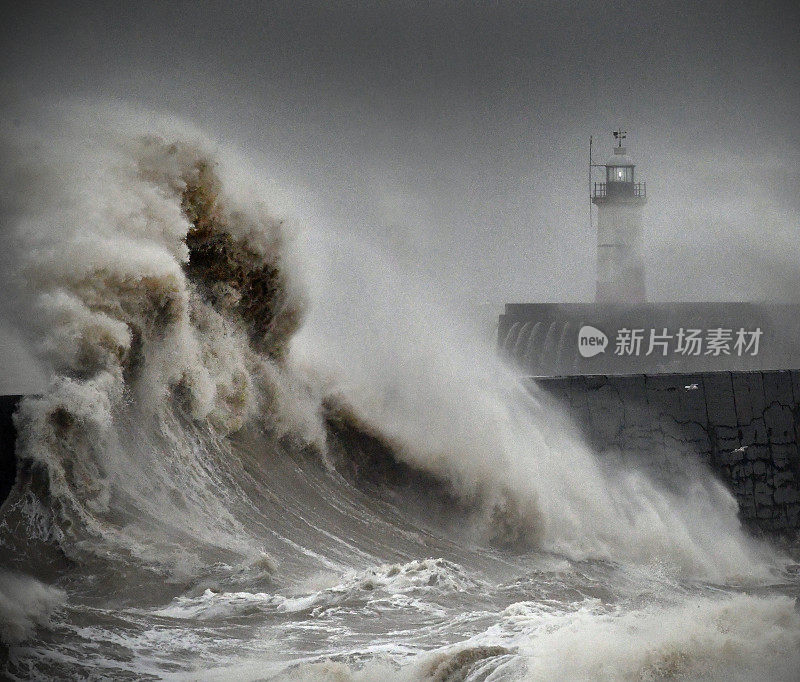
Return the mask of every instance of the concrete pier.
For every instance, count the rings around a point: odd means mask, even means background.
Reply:
[[[15,453],[16,433],[12,416],[22,396],[0,396],[0,507],[5,500],[14,484],[16,477],[16,460]]]
[[[536,383],[564,406],[594,448],[600,451],[626,453],[645,464],[674,467],[682,454],[687,464],[698,457],[715,471],[729,487],[738,502],[741,520],[752,528],[764,531],[794,534],[800,529],[800,372],[794,370],[615,376],[578,376],[535,379]]]

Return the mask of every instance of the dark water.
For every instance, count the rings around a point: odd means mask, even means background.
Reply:
[[[142,532],[130,535],[124,552],[111,526],[105,539],[81,534],[55,540],[52,514],[31,491],[17,489],[3,517],[4,562],[61,590],[48,601],[37,594],[33,584],[20,585],[10,599],[50,612],[47,624],[7,650],[6,675],[19,679],[107,678],[118,679],[571,679],[662,679],[792,679],[800,619],[794,605],[800,583],[790,572],[740,584],[716,584],[678,577],[668,565],[643,566],[488,546],[473,534],[462,510],[446,510],[446,496],[418,482],[400,485],[353,477],[322,465],[313,455],[263,440],[263,433],[242,435],[226,448],[196,432],[197,446],[206,445],[204,467],[192,476],[210,478],[232,514],[204,536],[205,546],[180,535],[184,525],[169,519],[175,508],[163,509],[163,516],[139,521]],[[419,502],[427,494],[439,508],[435,516]],[[150,542],[144,531],[157,528],[165,535]]]

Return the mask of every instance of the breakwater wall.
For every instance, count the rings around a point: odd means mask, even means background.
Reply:
[[[800,526],[800,370],[776,370],[772,371],[718,372],[687,374],[647,374],[623,376],[574,376],[531,379],[549,396],[562,405],[596,450],[647,461],[655,467],[674,467],[683,454],[687,466],[698,457],[723,479],[736,497],[742,521],[752,528],[768,532],[796,534]]]
[[[20,396],[0,396],[0,506],[2,505],[15,482],[17,469],[15,453],[16,431],[13,420],[13,414],[20,400]]]
[[[615,375],[755,371],[800,367],[800,305],[774,305],[750,303],[660,303],[650,302],[632,306],[612,304],[545,303],[507,304],[498,321],[497,340],[500,355],[527,376]],[[582,332],[588,330],[593,346],[582,346]]]

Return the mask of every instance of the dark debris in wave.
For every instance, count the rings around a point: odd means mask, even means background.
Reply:
[[[538,547],[541,537],[541,521],[536,505],[520,502],[507,488],[497,490],[479,486],[466,495],[458,491],[451,482],[405,463],[397,456],[401,446],[384,437],[359,419],[347,405],[339,401],[329,399],[325,404],[329,450],[337,470],[361,488],[426,509],[429,515],[446,522],[448,518],[462,527],[466,518],[475,521],[481,538],[491,546],[512,551],[525,551]]]
[[[388,486],[394,488],[414,488],[432,493],[442,501],[451,506],[463,506],[448,482],[400,461],[395,454],[396,447],[367,426],[344,403],[327,400],[325,406],[328,440],[337,468],[357,483],[374,486]]]
[[[484,645],[471,647],[452,652],[443,653],[435,656],[426,668],[427,678],[434,682],[461,682],[474,672],[475,668],[493,658],[510,655],[511,651],[501,646]]]
[[[301,314],[298,309],[286,304],[286,289],[284,277],[279,267],[277,252],[271,257],[258,254],[242,239],[235,239],[230,232],[219,201],[219,182],[209,164],[201,162],[196,165],[192,176],[186,179],[186,186],[181,197],[182,210],[193,225],[185,239],[191,255],[185,269],[189,278],[215,307],[232,310],[245,324],[255,349],[274,358],[280,358],[285,351],[286,343],[299,326]]]

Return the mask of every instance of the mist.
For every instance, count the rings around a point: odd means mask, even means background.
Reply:
[[[141,5],[118,11],[86,4],[28,7],[5,16],[1,30],[8,53],[2,67],[3,115],[10,123],[29,120],[31,108],[42,110],[64,101],[122,103],[181,116],[240,149],[254,167],[265,168],[277,186],[290,187],[303,218],[357,236],[394,265],[406,283],[427,279],[444,302],[488,336],[503,303],[514,301],[591,301],[595,291],[595,235],[589,230],[587,172],[589,135],[601,163],[610,151],[612,129],[623,126],[639,178],[648,184],[644,237],[648,295],[653,300],[795,300],[800,206],[800,90],[797,6],[793,3],[632,3],[610,7],[605,3],[509,3],[418,6],[401,2],[385,5],[306,3]]]

